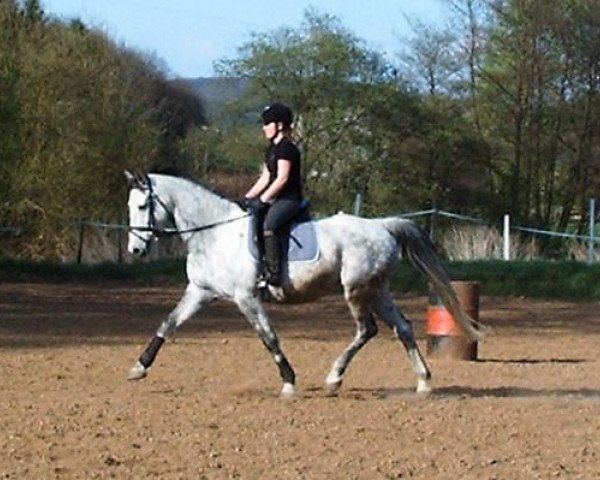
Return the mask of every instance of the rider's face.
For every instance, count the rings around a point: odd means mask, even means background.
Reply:
[[[268,139],[271,139],[275,137],[277,133],[277,129],[276,122],[271,122],[271,123],[262,126],[265,137]]]

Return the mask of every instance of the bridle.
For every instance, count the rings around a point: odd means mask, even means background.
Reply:
[[[156,209],[156,203],[164,209],[173,225],[176,225],[173,213],[170,210],[167,206],[153,190],[152,183],[148,180],[147,184],[134,187],[142,191],[149,191],[145,202],[141,207],[148,210],[148,222],[147,226],[129,226],[128,230],[133,235],[147,244],[154,238],[164,235],[166,231],[157,227],[158,221],[157,223],[155,211]],[[142,236],[140,232],[152,232],[149,237]]]
[[[143,241],[147,247],[151,240],[163,236],[168,236],[199,232],[207,230],[239,220],[246,218],[252,214],[248,213],[241,216],[219,221],[213,223],[181,230],[177,229],[174,215],[163,200],[154,192],[151,181],[149,179],[143,184],[139,184],[132,187],[144,191],[149,191],[143,207],[148,209],[148,222],[147,226],[128,226],[128,231],[137,238]],[[166,212],[171,224],[176,228],[158,228],[156,217],[156,205],[158,205]],[[152,232],[149,237],[142,236],[140,232]]]

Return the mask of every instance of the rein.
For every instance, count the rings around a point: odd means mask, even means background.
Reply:
[[[149,192],[147,202],[150,214],[148,225],[144,227],[130,226],[126,227],[131,233],[147,243],[151,239],[146,239],[137,234],[140,232],[151,232],[155,237],[176,235],[199,232],[207,230],[249,217],[250,213],[237,217],[183,230],[175,229],[160,229],[156,227],[155,210],[155,201],[164,209],[173,225],[176,225],[174,216],[165,203],[153,191],[151,182],[148,180],[146,188]]]
[[[211,229],[221,225],[227,224],[239,220],[246,218],[251,215],[249,213],[245,214],[245,215],[204,225],[183,230],[173,229],[159,229],[155,227],[150,226],[146,227],[139,227],[131,226],[126,228],[130,231],[151,232],[157,236],[166,236],[198,232]]]

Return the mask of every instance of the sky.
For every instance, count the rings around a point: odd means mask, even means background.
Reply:
[[[442,0],[323,0],[319,1],[249,0],[40,0],[46,15],[64,20],[80,19],[88,26],[101,29],[114,41],[157,58],[169,76],[190,78],[214,76],[213,63],[220,59],[238,57],[237,49],[251,39],[251,33],[270,32],[281,27],[299,29],[308,8],[313,7],[320,13],[336,16],[347,29],[365,42],[367,47],[385,54],[392,61],[401,47],[399,37],[409,37],[411,30],[405,17],[416,18],[428,24],[442,24],[448,11]]]

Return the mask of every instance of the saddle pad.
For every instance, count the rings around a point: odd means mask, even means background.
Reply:
[[[317,237],[315,227],[313,221],[307,221],[298,223],[292,222],[290,225],[290,231],[288,240],[287,261],[292,262],[311,262],[316,261],[319,257],[319,250]],[[256,260],[259,257],[257,243],[255,222],[250,221],[250,231],[248,237],[248,247],[251,254]]]

